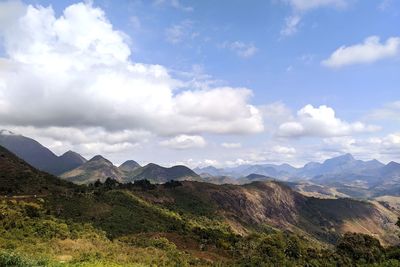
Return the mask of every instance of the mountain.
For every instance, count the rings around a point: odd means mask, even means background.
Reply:
[[[148,180],[154,183],[163,183],[172,180],[182,181],[183,180],[193,180],[198,181],[202,180],[201,177],[186,166],[175,166],[168,168],[163,167],[153,163],[147,165],[142,167],[134,161],[130,160],[124,163],[119,167],[114,166],[112,162],[99,155],[98,155],[77,168],[67,172],[61,175],[61,178],[80,184],[88,183],[92,183],[98,180],[104,182],[108,177],[116,180],[119,182],[132,182],[136,180]]]
[[[218,176],[223,175],[223,169],[219,169],[215,167],[211,166],[207,166],[207,167],[200,168],[198,167],[192,170],[195,172],[199,175],[203,176],[203,175],[207,176],[209,175],[214,176]]]
[[[10,266],[17,262],[25,266],[59,266],[60,261],[77,262],[90,266],[95,264],[100,266],[127,266],[132,265],[147,266],[156,262],[168,266],[180,266],[182,262],[192,266],[248,266],[249,260],[256,266],[270,265],[281,266],[302,266],[310,260],[318,266],[335,266],[335,259],[341,259],[333,249],[325,253],[320,248],[330,249],[328,244],[343,243],[341,236],[346,232],[372,234],[385,244],[394,244],[398,241],[395,223],[397,214],[376,202],[367,202],[348,199],[320,199],[303,196],[282,183],[273,181],[255,182],[244,185],[218,185],[193,181],[171,182],[149,186],[144,182],[132,184],[123,184],[110,180],[95,186],[76,185],[35,169],[0,146],[0,199],[9,199],[0,203],[0,221],[7,231],[0,231],[0,265]],[[110,164],[107,160],[99,155],[84,164]],[[367,239],[365,235],[355,235],[357,242],[351,246],[359,246],[360,238]],[[179,175],[189,171],[177,166]],[[334,260],[333,264],[324,265],[327,259]],[[289,252],[302,252],[293,258]],[[30,260],[25,265],[25,257]],[[367,238],[380,243],[371,237]]]
[[[6,148],[11,151],[19,157],[23,159],[30,164],[41,170],[54,174],[58,173],[58,158],[55,154],[45,147],[38,142],[30,138],[20,135],[15,134],[6,130],[2,130],[0,133],[0,145]]]
[[[386,178],[400,178],[400,164],[392,161],[393,162],[390,162],[379,170],[379,175]]]
[[[262,225],[268,225],[282,230],[301,233],[321,241],[334,242],[343,231],[350,231],[366,233],[374,233],[384,242],[394,242],[397,238],[395,233],[396,229],[393,224],[397,217],[394,213],[377,204],[349,199],[320,199],[312,197],[307,197],[294,191],[289,187],[279,182],[273,181],[255,182],[244,185],[218,185],[200,182],[184,181],[181,186],[176,187],[172,190],[159,185],[157,189],[157,199],[151,191],[145,191],[137,192],[148,201],[170,207],[176,205],[187,211],[189,207],[197,207],[203,209],[207,206],[227,220],[236,232],[245,235],[253,231],[260,230]]]
[[[167,168],[158,165],[153,163],[150,163],[143,167],[136,169],[133,174],[133,176],[128,179],[137,180],[141,180],[145,179],[155,183],[163,183],[171,180],[175,180],[180,181],[185,180],[202,181],[201,177],[192,170],[185,166],[180,165]]]
[[[298,169],[288,164],[274,165],[276,164],[258,164],[254,165],[247,164],[241,165],[236,167],[224,168],[219,169],[212,166],[208,166],[203,168],[195,168],[194,171],[200,175],[207,174],[215,176],[231,176],[237,178],[241,178],[254,173],[267,176],[277,177],[281,178],[290,176],[290,174],[295,172]]]
[[[40,195],[46,195],[52,193],[57,194],[57,195],[77,187],[76,185],[59,179],[47,173],[41,171],[34,168],[11,152],[0,145],[0,195],[6,195],[10,194],[15,195],[31,195],[35,194]]]
[[[87,162],[87,160],[79,154],[73,151],[70,150],[66,152],[58,158],[60,163],[60,170],[62,173],[76,168]]]
[[[311,163],[307,164],[301,169],[296,173],[296,176],[309,179],[315,176],[325,175],[340,174],[357,174],[368,175],[372,169],[373,170],[380,168],[384,166],[384,164],[376,160],[372,160],[368,161],[357,160],[350,154],[346,154],[344,155],[325,160],[322,164],[320,163]]]
[[[82,156],[74,152],[70,151],[59,157],[35,140],[21,135],[18,135],[6,130],[0,130],[0,145],[6,148],[31,165],[40,170],[56,175],[66,172],[77,167],[86,161]]]
[[[273,178],[263,175],[257,174],[251,174],[245,177],[245,178],[251,181],[261,181],[272,180]]]
[[[69,181],[80,184],[87,183],[92,183],[98,180],[103,182],[109,177],[118,181],[122,181],[124,177],[124,173],[122,171],[112,164],[112,162],[106,159],[100,155],[97,155],[77,168],[62,174],[60,177]]]
[[[141,167],[136,161],[132,160],[128,160],[126,161],[118,167],[119,169],[120,170],[126,173],[126,174],[130,174],[131,173],[137,169]]]

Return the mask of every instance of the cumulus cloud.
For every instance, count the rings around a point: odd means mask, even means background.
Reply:
[[[131,61],[131,51],[129,47],[129,37],[114,28],[103,11],[89,3],[78,3],[67,7],[58,18],[51,7],[33,6],[21,6],[14,8],[5,21],[0,21],[0,34],[6,56],[0,60],[0,124],[20,126],[103,129],[108,132],[141,131],[163,136],[169,136],[186,134],[193,135],[204,133],[232,133],[241,134],[261,132],[264,128],[260,111],[248,102],[252,94],[251,89],[226,87],[221,88],[193,89],[185,87],[185,81],[173,78],[164,66],[139,63]],[[10,2],[1,2],[0,10],[10,6]]]
[[[386,42],[381,42],[379,36],[371,36],[366,38],[363,43],[350,46],[342,46],[332,53],[330,57],[322,62],[323,65],[329,67],[337,68],[349,65],[371,63],[384,59],[399,56],[400,54],[400,37],[392,37],[387,39]]]
[[[164,146],[174,149],[182,149],[199,148],[203,147],[207,144],[203,137],[199,136],[181,135],[180,135],[173,138],[166,140],[160,142],[161,145]]]
[[[220,47],[228,49],[235,53],[240,57],[245,58],[249,58],[253,56],[257,53],[258,49],[255,45],[251,43],[247,43],[240,41],[236,41],[232,42],[224,42]]]
[[[308,136],[323,137],[346,136],[356,133],[360,133],[371,132],[379,130],[378,126],[368,125],[361,122],[354,122],[350,123],[337,118],[333,109],[324,105],[318,107],[314,107],[311,105],[307,105],[299,110],[294,120],[283,123],[279,126],[278,132],[278,136],[283,137],[299,137]]]
[[[51,127],[39,128],[31,126],[0,125],[0,129],[8,129],[17,134],[21,133],[38,141],[56,153],[61,154],[68,150],[73,150],[78,152],[89,158],[97,154],[105,154],[120,153],[130,151],[135,148],[148,141],[153,136],[149,132],[136,130],[107,131],[100,127],[90,127],[81,129],[72,127]]]
[[[232,149],[237,148],[241,148],[242,144],[241,146],[241,143],[225,143],[225,142],[221,144],[222,147]]]
[[[365,138],[351,137],[341,137],[327,138],[323,139],[323,147],[319,148],[319,150],[329,151],[337,155],[345,153],[350,153],[354,155],[358,158],[369,160],[374,158],[386,162],[394,160],[399,159],[400,155],[400,133],[396,132],[397,133],[392,133],[382,136],[369,137]]]

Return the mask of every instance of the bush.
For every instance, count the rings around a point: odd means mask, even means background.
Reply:
[[[339,241],[336,247],[337,254],[347,257],[356,263],[376,263],[381,261],[385,258],[384,249],[376,238],[365,234],[353,233],[346,233]]]
[[[0,266],[3,267],[26,267],[35,265],[35,263],[26,259],[23,257],[15,253],[11,252],[0,252]]]

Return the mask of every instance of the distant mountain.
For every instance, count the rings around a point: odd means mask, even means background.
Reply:
[[[60,174],[75,168],[82,164],[87,160],[75,152],[70,151],[59,157],[35,140],[21,135],[18,135],[6,130],[0,130],[0,145],[3,146],[31,165],[40,170],[56,175]]]
[[[390,162],[386,165],[385,166],[378,170],[380,176],[387,178],[400,178],[400,164],[392,161],[393,162]]]
[[[103,182],[109,177],[121,182],[124,180],[124,174],[122,171],[112,164],[112,162],[106,159],[100,155],[97,155],[77,168],[62,174],[61,177],[62,178],[72,182],[80,184],[96,182],[94,181],[99,180]]]
[[[159,183],[163,183],[172,180],[183,181],[181,180],[200,181],[203,179],[192,170],[185,166],[180,165],[171,167],[169,168],[163,167],[153,163],[150,163],[143,167],[139,168],[133,173],[133,177],[129,177],[129,179],[138,180],[146,179],[152,182]]]
[[[264,175],[256,174],[251,174],[245,177],[245,178],[251,181],[262,181],[274,179],[272,178]]]
[[[60,171],[65,172],[76,168],[87,162],[87,160],[79,154],[71,150],[66,152],[58,158],[61,166]]]
[[[212,166],[208,166],[203,168],[195,168],[194,170],[197,174],[201,175],[203,174],[207,174],[215,176],[231,176],[237,178],[242,178],[248,175],[253,174],[258,174],[267,176],[283,178],[288,177],[298,169],[288,164],[274,165],[276,164],[259,164],[253,165],[247,164],[245,165],[241,165],[236,167],[224,168],[219,169]]]
[[[15,195],[46,195],[50,193],[53,193],[58,195],[71,189],[76,188],[76,186],[72,184],[57,178],[49,174],[36,169],[0,145],[0,195],[6,195],[10,194]]]
[[[380,168],[384,166],[384,164],[376,160],[372,160],[368,161],[357,160],[350,154],[346,154],[344,155],[325,160],[322,164],[320,163],[311,163],[307,164],[297,172],[296,171],[296,176],[303,178],[312,178],[316,176],[326,175],[341,174],[347,174],[368,175],[370,171]]]
[[[204,175],[207,176],[209,175],[214,176],[218,176],[223,175],[223,169],[219,169],[215,167],[211,166],[207,166],[207,167],[200,168],[198,167],[194,169],[193,170],[193,171],[202,176]]]
[[[163,167],[153,163],[151,163],[143,167],[134,161],[130,160],[124,163],[119,167],[114,166],[112,162],[99,155],[98,155],[77,168],[67,172],[61,175],[61,178],[80,184],[94,183],[97,179],[103,182],[109,177],[123,183],[146,179],[154,183],[164,183],[171,180],[175,180],[180,181],[185,180],[202,181],[201,177],[187,167],[183,166],[175,166],[168,168]]]
[[[238,184],[248,184],[257,181],[270,181],[275,180],[275,179],[269,176],[253,173],[244,177],[238,178],[237,181]]]
[[[202,175],[201,177],[204,182],[218,185],[227,184],[240,184],[240,183],[239,179],[237,179],[227,176],[208,176]]]
[[[126,174],[130,174],[142,166],[135,161],[133,160],[128,160],[126,161],[118,167],[119,169],[120,170],[126,173]]]

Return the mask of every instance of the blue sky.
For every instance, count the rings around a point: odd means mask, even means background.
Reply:
[[[115,37],[110,45],[125,47],[131,52],[125,55],[112,54],[126,64],[139,64],[157,78],[150,68],[159,65],[173,81],[166,82],[167,90],[156,91],[147,97],[153,105],[141,101],[134,110],[115,108],[116,102],[106,103],[100,97],[103,89],[110,93],[113,89],[91,88],[90,94],[99,94],[99,102],[81,102],[94,110],[110,110],[113,120],[106,124],[109,114],[98,114],[99,120],[88,117],[77,123],[75,117],[64,115],[74,113],[70,106],[55,105],[42,109],[32,106],[35,116],[25,120],[26,114],[13,115],[11,108],[0,113],[0,125],[26,135],[33,136],[60,153],[71,148],[89,157],[101,152],[117,163],[130,158],[143,162],[155,161],[166,165],[181,163],[193,166],[212,164],[220,166],[260,162],[289,162],[298,166],[310,160],[320,161],[328,157],[350,152],[361,158],[377,158],[383,161],[400,160],[400,125],[397,117],[400,113],[400,2],[393,0],[332,0],[208,1],[161,0],[147,1],[103,1],[83,2],[81,8],[72,9],[73,16],[67,18],[64,10],[79,3],[75,1],[2,1],[3,9],[12,11],[0,13],[3,66],[10,64],[26,65],[17,71],[21,79],[33,76],[38,65],[43,64],[51,69],[51,61],[43,61],[53,49],[60,56],[71,58],[71,51],[94,54],[86,47],[80,52],[79,34],[72,28],[67,35],[57,26],[49,30],[41,24],[30,32],[18,28],[20,35],[8,33],[8,29],[27,14],[28,7],[38,10],[51,7],[53,20],[65,19],[72,25],[91,10],[101,10],[102,16],[93,18],[93,24],[87,20],[89,33],[97,25],[104,28],[99,38]],[[27,88],[21,89],[9,80],[9,72],[4,72],[3,102],[15,107],[21,105],[10,94],[22,89],[40,103],[46,95],[52,102],[63,98],[61,91],[54,92],[39,88],[43,77],[37,77],[39,86],[35,90]],[[75,72],[69,72],[56,86],[68,87],[70,80],[83,81]],[[28,35],[34,43],[16,49],[9,43]],[[176,115],[177,126],[173,129],[160,128],[159,122]],[[115,100],[138,98],[128,89],[116,92],[121,96]],[[114,63],[106,62],[106,73],[121,74]],[[45,11],[31,14],[30,19],[46,21]],[[171,116],[161,112],[177,105],[179,110]],[[98,75],[98,69],[89,64],[84,71]],[[146,120],[125,115],[132,112],[143,113]],[[164,94],[173,97],[169,106],[162,103]],[[114,121],[126,121],[130,126],[121,127]],[[52,49],[44,51],[37,48],[43,44]],[[92,47],[102,42],[93,37]],[[237,113],[234,105],[227,104],[226,100],[237,103]],[[198,109],[202,111],[193,115],[190,109]],[[54,117],[42,115],[54,111]],[[197,116],[198,120],[190,121],[190,116]],[[73,142],[67,138],[71,134],[75,136]],[[88,95],[82,88],[82,99]],[[35,31],[45,34],[40,39]],[[108,26],[113,27],[111,33],[106,30]],[[119,136],[109,140],[105,136]],[[75,34],[78,38],[66,40]],[[150,85],[155,81],[146,80]]]

